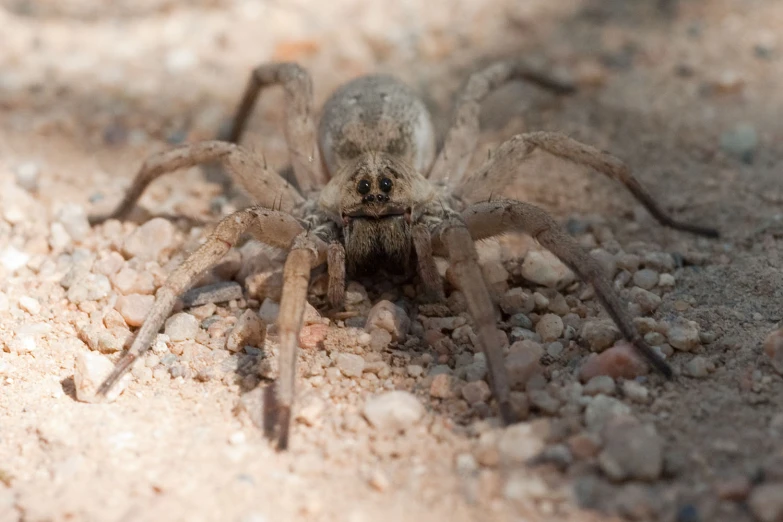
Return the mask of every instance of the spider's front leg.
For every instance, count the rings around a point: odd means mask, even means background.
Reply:
[[[224,218],[204,243],[173,271],[156,293],[154,302],[134,340],[130,349],[118,362],[110,375],[99,388],[98,394],[105,397],[109,391],[130,368],[134,361],[148,350],[164,322],[174,308],[177,298],[205,271],[215,265],[236,242],[244,232],[249,232],[257,239],[277,248],[288,249],[296,237],[304,231],[301,224],[289,214],[259,207],[255,207],[236,212]]]
[[[328,246],[313,234],[302,232],[295,239],[285,263],[283,277],[283,287],[277,324],[280,338],[279,359],[279,374],[276,386],[276,414],[273,431],[270,435],[275,439],[279,450],[287,450],[295,391],[297,350],[306,306],[307,292],[311,269],[327,261]]]
[[[510,386],[502,350],[499,344],[500,333],[495,320],[495,309],[478,262],[478,256],[474,242],[464,221],[457,213],[449,212],[442,222],[435,225],[432,233],[433,244],[437,246],[438,251],[445,250],[450,262],[451,268],[465,297],[469,311],[474,321],[481,350],[486,356],[490,385],[494,396],[497,401],[503,422],[507,424],[514,423],[517,419],[510,401]]]

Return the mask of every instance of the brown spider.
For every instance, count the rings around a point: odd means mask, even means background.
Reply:
[[[527,80],[557,93],[571,92],[573,86],[535,71],[519,60],[497,63],[471,76],[458,99],[452,123],[438,156],[429,112],[411,89],[391,76],[361,76],[338,89],[325,104],[317,132],[313,115],[312,83],[309,74],[297,63],[263,64],[253,72],[235,118],[228,142],[210,141],[182,146],[150,157],[141,168],[119,207],[107,216],[92,218],[92,222],[125,218],[149,183],[165,173],[219,159],[232,177],[255,201],[255,205],[223,218],[208,239],[175,270],[155,295],[155,301],[128,352],[124,354],[97,393],[105,395],[149,347],[181,294],[206,270],[216,264],[244,233],[289,253],[284,268],[284,283],[277,324],[280,337],[280,373],[275,387],[277,448],[287,448],[294,396],[296,355],[311,269],[327,262],[329,304],[342,307],[346,276],[376,271],[380,267],[416,270],[428,294],[441,300],[444,294],[433,256],[447,257],[466,299],[487,362],[490,383],[504,423],[514,423],[509,384],[498,340],[493,303],[477,262],[475,241],[512,231],[529,234],[594,287],[597,296],[622,333],[659,372],[671,377],[671,367],[640,338],[622,301],[601,268],[548,214],[533,205],[513,200],[494,200],[466,206],[460,201],[469,180],[498,184],[514,175],[502,166],[523,161],[536,147],[572,162],[585,165],[623,183],[662,225],[711,237],[719,235],[714,229],[677,222],[664,212],[618,158],[557,133],[537,132],[518,135],[507,141],[472,177],[463,177],[478,139],[480,102],[494,89],[512,80]],[[286,92],[285,133],[298,190],[237,144],[261,89],[280,84]]]

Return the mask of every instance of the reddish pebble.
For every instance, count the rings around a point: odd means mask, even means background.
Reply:
[[[628,341],[620,341],[610,348],[599,354],[591,357],[584,363],[580,371],[580,378],[584,383],[596,376],[607,375],[613,378],[620,378],[631,379],[649,372],[647,364],[642,357]]]
[[[327,334],[329,327],[323,324],[316,323],[310,325],[304,326],[300,332],[299,341],[301,347],[307,349],[314,349],[320,347]]]
[[[726,500],[740,502],[745,500],[751,491],[751,484],[748,478],[743,476],[737,476],[722,481],[715,484],[714,489],[719,498]]]
[[[783,327],[769,334],[764,341],[764,352],[769,358],[772,365],[778,373],[783,374]]]

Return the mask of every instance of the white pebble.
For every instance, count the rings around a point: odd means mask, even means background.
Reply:
[[[69,288],[67,294],[68,300],[75,304],[79,304],[86,301],[97,301],[107,296],[111,290],[111,285],[108,278],[103,275],[90,273],[76,280]]]
[[[184,312],[180,312],[169,317],[165,323],[164,332],[174,342],[194,339],[198,332],[200,327],[198,320],[192,315]]]
[[[363,409],[363,414],[372,426],[381,431],[397,433],[408,429],[417,423],[424,415],[425,411],[423,406],[413,394],[405,391],[390,391],[370,398],[366,403]]]
[[[82,241],[88,234],[91,228],[89,224],[85,210],[81,205],[75,204],[65,204],[59,211],[56,216],[57,221],[63,226],[65,230],[72,239],[78,242]]]
[[[30,256],[26,253],[12,246],[8,246],[0,255],[0,262],[7,271],[12,273],[17,271],[19,268],[23,267],[28,263]]]
[[[37,299],[27,296],[23,296],[19,298],[18,305],[24,310],[33,315],[35,315],[39,313],[41,309],[41,304]]]
[[[521,267],[521,275],[529,281],[548,287],[561,287],[569,283],[574,280],[574,275],[568,267],[566,266],[553,254],[547,251],[534,251],[528,252]]]
[[[360,356],[355,354],[340,353],[336,359],[336,365],[345,377],[360,377],[364,369],[365,363],[364,359]]]
[[[104,356],[95,352],[79,351],[75,359],[74,380],[77,399],[83,402],[99,402],[100,398],[95,395],[98,388],[113,370],[114,366],[110,360]],[[110,391],[106,396],[107,402],[112,402],[123,392],[131,378],[130,374],[126,374]]]
[[[34,162],[26,162],[18,165],[15,169],[15,181],[20,187],[30,192],[35,192],[38,188],[38,177],[40,169],[38,165]]]
[[[171,250],[174,246],[174,235],[175,231],[174,227],[168,220],[161,218],[153,218],[138,228],[127,237],[123,244],[123,250],[126,256],[149,260],[157,260],[162,254]]]

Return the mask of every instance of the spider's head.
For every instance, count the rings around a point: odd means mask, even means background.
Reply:
[[[321,206],[339,217],[344,226],[349,226],[353,220],[383,220],[402,216],[409,223],[412,211],[420,202],[430,199],[432,190],[424,178],[403,161],[390,155],[382,153],[364,153],[345,166],[321,193]]]
[[[407,265],[410,257],[411,240],[410,229],[418,207],[435,196],[431,184],[403,160],[384,153],[363,153],[344,166],[322,191],[319,200],[321,208],[331,214],[342,225],[349,271],[360,271],[388,264]]]

